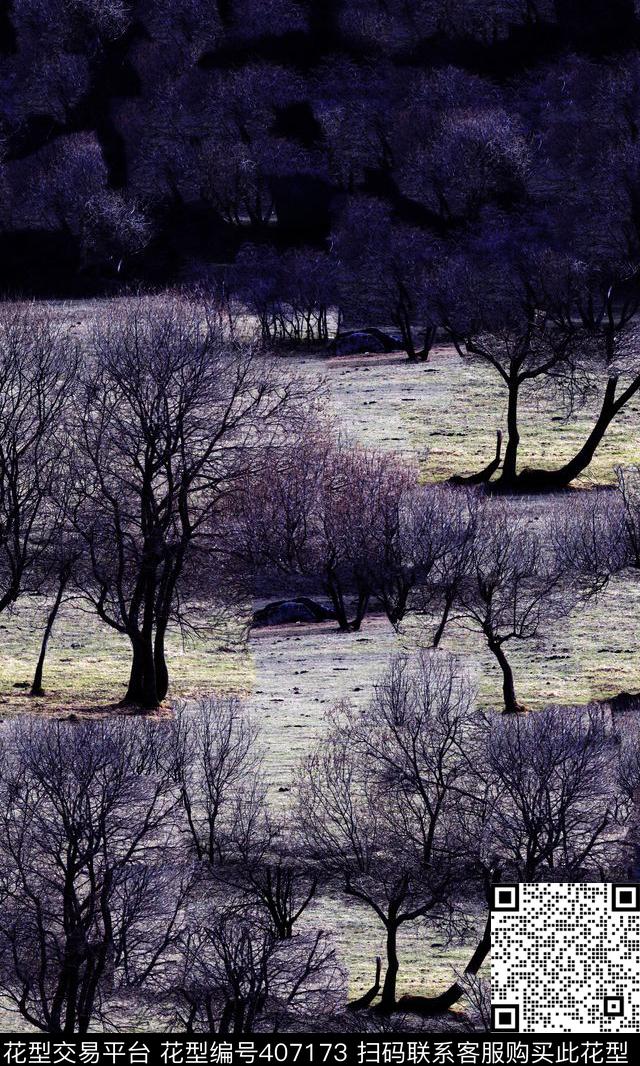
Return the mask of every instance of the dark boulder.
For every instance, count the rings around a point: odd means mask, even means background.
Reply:
[[[329,350],[332,356],[345,356],[369,353],[374,354],[398,351],[402,345],[401,339],[376,328],[352,331],[339,334],[331,343]]]
[[[609,703],[612,713],[614,714],[640,710],[640,694],[623,691],[605,702]]]
[[[335,611],[306,597],[301,598],[271,602],[253,613],[252,628],[299,623],[316,623],[335,619]]]

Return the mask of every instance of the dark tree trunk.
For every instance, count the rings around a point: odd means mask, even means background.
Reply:
[[[457,485],[474,485],[483,484],[489,482],[494,473],[499,469],[501,462],[502,440],[502,431],[498,430],[496,436],[497,437],[495,457],[489,464],[477,473],[469,476],[459,475],[455,475],[449,478],[449,483]]]
[[[73,968],[67,991],[67,998],[65,1016],[64,1035],[73,1035],[76,1030],[76,1005],[78,993],[80,963],[79,959],[73,966]]]
[[[429,326],[425,328],[424,337],[424,346],[422,350],[416,353],[416,357],[418,361],[426,362],[435,344],[437,334],[437,330],[435,326]]]
[[[410,593],[415,583],[413,574],[409,573],[399,577],[394,588],[382,592],[378,598],[391,625],[396,628],[406,615]]]
[[[218,1035],[228,1035],[230,1032],[230,1028],[234,1013],[235,1005],[233,1000],[228,1000],[223,1010],[218,1028]]]
[[[191,1035],[194,1031],[194,1027],[197,1015],[197,1005],[194,1003],[190,1003],[188,1015],[184,1025],[184,1032]]]
[[[497,485],[510,491],[525,492],[552,492],[564,489],[589,466],[609,427],[617,415],[640,389],[640,376],[636,377],[626,389],[617,398],[618,376],[611,376],[607,382],[599,414],[583,445],[572,459],[561,467],[554,470],[533,468],[524,470],[511,482],[504,482],[502,478]]]
[[[513,672],[500,642],[488,636],[488,646],[500,666],[503,677],[503,688],[504,709],[505,713],[516,713],[522,711],[523,707],[519,704],[516,698],[514,679]]]
[[[405,347],[409,360],[413,362],[426,362],[435,343],[437,334],[437,330],[435,326],[426,326],[424,332],[424,345],[422,349],[416,351],[410,327],[408,329],[410,339],[405,342]]]
[[[143,651],[143,666],[141,706],[146,709],[155,709],[160,703],[157,686],[154,654],[152,642],[150,637],[145,639]]]
[[[396,1003],[396,996],[397,976],[399,969],[399,961],[397,951],[397,942],[398,922],[394,917],[387,920],[386,952],[387,963],[379,1010],[386,1013],[394,1010]]]
[[[361,997],[347,1004],[347,1009],[351,1011],[356,1011],[364,1009],[370,1006],[379,993],[380,989],[381,965],[381,959],[378,955],[376,958],[376,970],[374,983],[368,991]]]
[[[169,678],[168,669],[166,661],[165,642],[167,624],[164,620],[157,624],[154,642],[154,666],[157,696],[160,702],[167,696],[169,685]]]
[[[139,704],[141,702],[143,693],[143,658],[139,642],[136,637],[131,637],[132,651],[132,659],[128,687],[124,698],[123,703]]]
[[[346,633],[359,630],[366,614],[371,593],[366,589],[359,590],[353,621],[349,618],[342,588],[339,579],[333,574],[328,574],[326,581],[326,589],[332,603],[338,623],[339,630]]]
[[[123,703],[136,705],[149,710],[157,708],[160,702],[157,684],[153,642],[150,634],[137,634],[132,640],[132,663],[128,688]]]
[[[406,352],[408,360],[411,362],[418,362],[418,357],[415,348],[410,329],[406,335],[403,335],[403,345]]]
[[[413,362],[417,361],[417,355],[413,338],[413,334],[409,318],[405,310],[401,307],[397,310],[396,321],[398,327],[401,335],[403,347],[407,355],[409,361]]]
[[[329,575],[327,582],[327,590],[331,600],[336,616],[338,622],[338,626],[341,632],[350,632],[350,627],[343,596],[339,584],[333,575]]]
[[[249,1020],[245,1025],[245,1018],[246,1008],[244,1002],[240,999],[236,1002],[233,1017],[233,1026],[232,1031],[233,1035],[238,1036],[251,1033],[252,1027]]]
[[[517,374],[513,373],[509,381],[508,405],[507,414],[507,441],[500,483],[505,488],[509,488],[515,483],[517,472],[517,459],[520,437],[518,425],[518,406],[520,382]]]
[[[41,696],[45,694],[42,686],[44,666],[48,644],[64,595],[70,576],[68,572],[64,571],[61,574],[55,599],[47,618],[39,656],[30,692],[31,696]]]
[[[522,492],[544,492],[555,491],[565,488],[589,466],[611,423],[620,409],[615,397],[618,380],[616,376],[608,379],[601,408],[595,423],[585,442],[575,456],[568,462],[556,470],[524,469],[511,486]]]
[[[448,593],[445,597],[445,602],[442,616],[435,633],[432,645],[434,649],[438,648],[447,626],[451,610],[454,600],[454,594]]]
[[[367,611],[370,597],[368,591],[360,591],[358,597],[355,615],[350,627],[355,632],[359,631]]]
[[[104,973],[106,962],[111,945],[110,940],[110,932],[108,932],[96,955],[91,962],[91,966],[87,967],[81,995],[78,1002],[77,1015],[77,1032],[83,1035],[88,1032],[92,1021],[95,999],[99,983]],[[110,917],[107,923],[110,929]]]

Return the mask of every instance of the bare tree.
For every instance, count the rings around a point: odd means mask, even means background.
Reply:
[[[471,1031],[476,1032],[487,1032],[491,1026],[491,996],[490,981],[485,977],[465,974],[460,980],[464,989],[464,999],[467,1010],[468,1024]]]
[[[191,874],[170,838],[176,799],[166,778],[154,772],[147,735],[137,722],[126,721],[73,724],[27,720],[3,726],[0,778],[0,987],[5,1005],[33,1027],[51,1033],[86,1033],[91,1026],[112,1024],[124,998],[133,1003],[176,940],[178,916],[188,891]]]
[[[164,640],[171,621],[187,620],[187,604],[183,602],[189,568],[197,555],[201,571],[206,565],[206,548],[215,541],[216,521],[235,482],[250,469],[256,470],[281,431],[285,416],[294,420],[291,400],[296,390],[270,363],[217,335],[201,307],[170,301],[161,308],[144,305],[126,307],[114,323],[100,323],[95,333],[92,363],[85,378],[78,478],[79,499],[74,512],[74,526],[86,545],[88,576],[84,592],[105,623],[131,640],[132,666],[125,701],[152,709],[166,696],[169,682]],[[219,600],[226,595],[223,584],[216,590]]]
[[[180,959],[168,990],[174,1003],[179,1028],[186,1032],[208,1032],[223,1035],[244,1035],[256,1032],[301,1031],[334,1011],[345,997],[344,983],[332,949],[324,934],[320,932],[283,941],[265,927],[259,915],[246,906],[228,903],[215,914],[208,913],[205,907],[194,913],[182,936]]]
[[[619,745],[607,728],[605,711],[597,707],[569,709],[552,707],[535,714],[511,719],[493,718],[487,723],[486,752],[479,774],[486,774],[495,792],[487,823],[491,849],[500,856],[502,868],[516,880],[530,881],[542,878],[584,878],[589,874],[605,880],[620,859],[625,812],[618,783]]]
[[[418,579],[417,567],[406,551],[402,560],[403,511],[409,506],[408,499],[417,482],[417,469],[395,456],[355,446],[334,448],[328,468],[327,494],[324,499],[320,556],[326,563],[335,558],[337,566],[327,586],[339,618],[345,614],[341,584],[357,589],[358,601],[352,628],[358,630],[372,595],[382,605],[392,624],[396,625],[404,615],[410,590]]]
[[[250,478],[239,497],[232,535],[236,549],[263,588],[281,590],[283,581],[300,583],[308,593],[322,591],[330,598],[341,631],[359,630],[373,597],[380,604],[394,626],[405,616],[412,591],[444,553],[443,515],[434,495],[423,498],[417,492],[417,469],[396,456],[333,439],[333,428],[320,426],[306,428],[304,439],[294,440],[287,449],[273,456],[274,463],[266,479]],[[417,544],[419,525],[424,533],[421,546]],[[426,528],[433,518],[434,529]]]
[[[252,827],[252,832],[245,831],[238,834],[238,854],[231,874],[238,893],[253,902],[268,927],[279,940],[288,940],[293,936],[311,904],[316,899],[322,876],[305,854],[303,841],[297,831],[290,811],[276,817],[272,813]],[[223,869],[221,879],[229,874]]]
[[[496,373],[506,392],[507,399],[505,451],[498,483],[503,490],[519,488],[518,457],[520,442],[519,411],[523,390],[557,388],[571,410],[579,391],[578,382],[583,382],[576,363],[579,338],[585,348],[586,341],[572,325],[571,320],[559,322],[542,306],[535,284],[538,264],[514,262],[508,249],[518,245],[518,233],[503,233],[499,235],[504,244],[497,260],[478,261],[470,255],[455,255],[445,262],[440,280],[441,294],[439,304],[441,318],[461,357],[480,363]],[[485,468],[485,480],[489,480],[496,468],[493,463]]]
[[[55,528],[37,559],[33,582],[36,586],[37,600],[45,602],[47,611],[36,665],[29,695],[41,697],[46,694],[43,687],[44,670],[48,646],[62,607],[73,599],[82,583],[80,576],[83,568],[83,542],[74,531],[71,518],[75,488],[74,474],[76,467],[77,428],[72,423],[66,427],[65,465],[56,472],[53,498],[48,505],[55,522]]]
[[[123,190],[110,187],[108,170],[99,137],[93,132],[81,130],[57,137],[34,153],[27,164],[19,160],[12,169],[12,207],[16,219],[29,218],[43,229],[59,229],[76,253],[76,262],[81,271],[120,273],[124,265],[141,253],[149,242],[152,231],[140,201]]]
[[[532,468],[521,471],[516,482],[519,491],[546,491],[564,488],[588,467],[614,421],[636,396],[640,387],[637,316],[640,309],[640,277],[637,264],[637,253],[623,230],[616,258],[611,262],[611,249],[604,245],[601,261],[594,265],[577,264],[577,276],[550,303],[550,315],[563,334],[579,336],[580,350],[575,366],[583,373],[590,395],[602,389],[599,408],[592,426],[581,446],[568,462],[554,470]],[[587,240],[588,226],[581,238]],[[598,220],[598,231],[601,232],[602,220]],[[597,248],[598,235],[593,242]]]
[[[631,880],[636,880],[640,871],[640,732],[634,716],[620,716],[617,723],[619,731],[620,749],[619,786],[628,805],[627,832],[625,838],[625,844],[628,855],[628,863],[624,872]]]
[[[458,592],[459,602],[462,613],[483,635],[502,672],[502,684],[505,712],[515,712],[522,709],[516,698],[513,670],[505,652],[505,645],[511,642],[537,639],[554,621],[569,612],[573,601],[571,583],[563,580],[565,573],[564,559],[555,551],[549,523],[543,515],[533,522],[530,516],[503,500],[493,499],[478,504],[476,527],[467,570]]]
[[[380,201],[362,197],[351,197],[339,218],[332,242],[339,262],[340,308],[349,320],[387,327],[390,323],[399,333],[398,348],[405,351],[410,362],[426,361],[436,340],[437,331],[436,306],[432,298],[431,267],[436,253],[434,240],[420,229],[395,222],[389,209]],[[364,105],[370,109],[371,101]],[[331,114],[332,124],[336,115]]]
[[[454,661],[448,657],[429,655],[413,663],[398,657],[377,687],[369,707],[360,714],[346,707],[333,715],[329,734],[305,763],[298,786],[298,816],[306,836],[308,853],[334,874],[345,894],[371,910],[386,931],[386,969],[380,1004],[382,1011],[395,1010],[399,962],[397,940],[401,926],[429,917],[440,919],[453,907],[452,886],[459,882],[466,847],[458,802],[465,773],[464,734],[472,693]]]
[[[326,254],[309,249],[298,249],[283,253],[271,248],[248,246],[242,249],[230,273],[234,291],[245,307],[257,317],[263,342],[270,347],[279,344],[320,344],[329,341],[329,309],[337,303],[336,265]]]
[[[382,519],[366,532],[373,596],[382,606],[391,624],[397,627],[411,608],[415,606],[416,590],[423,590],[433,578],[435,571],[443,561],[450,547],[449,503],[455,498],[449,490],[431,486],[423,489],[416,489],[416,478],[410,478],[408,469],[403,480],[398,479],[395,495],[385,493],[380,500],[383,510]]]
[[[572,500],[567,506],[554,509],[553,523],[556,551],[562,554],[568,574],[581,603],[587,603],[597,598],[608,586],[610,581],[615,578],[622,582],[634,579],[638,564],[638,513],[638,496],[637,471],[633,468],[618,469],[618,489],[602,489],[583,494]],[[609,699],[613,710],[625,710],[637,705],[638,694],[621,692]]]
[[[475,492],[437,485],[417,487],[408,470],[404,481],[396,480],[402,491],[395,498],[389,491],[384,498],[386,503],[384,520],[373,525],[368,534],[368,553],[373,597],[382,605],[392,625],[397,627],[409,611],[422,616],[437,617],[432,646],[438,647],[446,629],[463,580],[470,565],[478,509]]]
[[[608,518],[611,536],[615,537],[616,533],[624,535],[618,537],[624,546],[622,550],[629,564],[636,568],[640,568],[640,467],[636,466],[617,468],[617,482],[622,505],[622,529],[619,528],[620,522],[616,523],[616,515],[612,506]],[[616,560],[612,560],[611,570],[616,568]]]
[[[43,312],[7,305],[0,310],[0,612],[11,606],[24,590],[33,590],[42,578],[41,559],[59,534],[62,516],[57,491],[61,474],[69,460],[68,430],[77,368],[77,358],[73,344],[67,341],[62,330]]]
[[[622,474],[624,487],[621,492],[606,489],[575,495],[557,503],[552,512],[550,529],[556,554],[562,559],[567,572],[582,600],[588,600],[598,595],[607,585],[612,576],[626,568],[635,556],[632,499],[630,494],[631,480]]]
[[[270,808],[263,771],[259,729],[236,697],[210,697],[199,699],[196,705],[177,704],[163,756],[171,778],[177,789],[184,815],[183,827],[189,848],[197,859],[206,866],[202,876],[210,878],[212,884],[224,885],[251,907],[277,939],[286,940],[292,937],[296,925],[315,897],[320,878],[317,871],[309,867],[287,812],[274,813]]]
[[[59,530],[56,538],[42,560],[45,573],[39,592],[52,594],[42,635],[40,649],[30,691],[31,696],[44,696],[43,681],[44,669],[48,646],[61,608],[72,593],[82,553],[77,538],[70,536],[63,527]]]
[[[184,814],[188,842],[197,859],[214,866],[235,860],[239,849],[247,846],[246,840],[261,832],[266,814],[261,752],[257,725],[247,715],[237,697],[206,696],[200,699],[195,706],[177,703],[166,752],[169,773],[177,789]]]
[[[513,717],[477,715],[466,737],[465,750],[469,772],[463,782],[460,799],[461,816],[466,820],[467,858],[466,896],[470,912],[486,913],[485,929],[463,972],[444,991],[435,996],[402,997],[400,1005],[424,1017],[433,1017],[469,995],[482,1018],[484,992],[480,970],[491,950],[491,887],[501,881],[610,879],[624,869],[633,849],[630,792],[626,796],[620,773],[627,783],[633,780],[635,745],[630,743],[623,764],[631,770],[626,776],[621,766],[619,741],[607,726],[607,717],[601,708],[549,708],[529,715]]]

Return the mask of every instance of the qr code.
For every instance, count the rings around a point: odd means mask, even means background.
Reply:
[[[491,989],[493,1030],[529,1033],[640,1033],[640,884],[568,883],[526,884],[498,884],[493,887],[491,926]]]

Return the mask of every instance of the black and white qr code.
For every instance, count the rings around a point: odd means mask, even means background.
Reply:
[[[529,1033],[640,1033],[640,884],[578,883],[528,883],[524,884],[498,884],[493,887],[491,926],[491,993],[493,1030]]]

